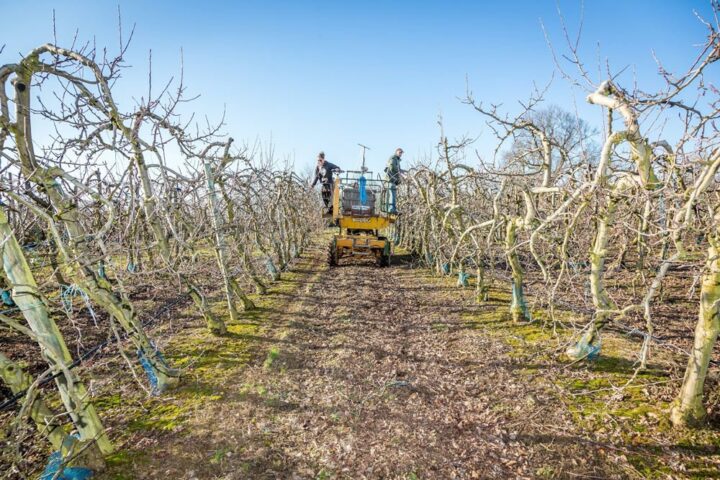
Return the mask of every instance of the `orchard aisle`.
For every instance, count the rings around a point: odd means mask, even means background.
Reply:
[[[627,438],[611,438],[611,430],[598,435],[577,423],[578,411],[563,388],[563,366],[553,359],[523,341],[519,346],[533,355],[518,354],[518,333],[527,336],[530,327],[512,328],[503,312],[507,310],[507,296],[493,290],[490,302],[476,307],[469,291],[456,288],[449,279],[432,278],[425,270],[413,269],[406,260],[397,256],[390,268],[380,269],[362,261],[329,269],[324,263],[324,248],[317,246],[303,258],[290,278],[294,288],[270,295],[272,308],[265,308],[264,330],[234,335],[252,344],[250,362],[232,367],[232,351],[223,356],[230,371],[219,387],[209,387],[208,372],[191,373],[182,389],[204,395],[176,431],[151,436],[130,447],[107,478],[169,478],[490,478],[543,477],[625,478],[638,471],[633,465],[634,457],[654,456],[655,450],[629,444]]]
[[[459,291],[445,280],[438,281],[398,259],[390,269],[380,269],[361,261],[326,270],[298,298],[299,305],[287,318],[275,345],[278,353],[269,369],[265,363],[250,370],[244,379],[264,394],[266,401],[248,410],[249,423],[254,425],[255,438],[240,438],[249,475],[318,478],[344,477],[351,478],[509,478],[519,475],[532,475],[540,468],[562,469],[560,451],[578,459],[592,456],[593,446],[584,449],[571,441],[547,451],[547,445],[525,445],[523,440],[540,434],[524,422],[550,401],[549,396],[513,374],[518,367],[505,354],[503,344],[473,328],[462,313],[470,313]]]

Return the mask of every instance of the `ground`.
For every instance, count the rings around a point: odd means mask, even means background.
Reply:
[[[550,322],[540,295],[529,298],[535,323],[514,325],[509,314],[509,288],[500,272],[487,301],[477,305],[473,288],[458,288],[454,278],[434,276],[398,250],[389,269],[361,260],[326,266],[326,236],[319,238],[263,296],[252,296],[259,308],[242,314],[242,322],[229,325],[229,333],[221,338],[209,334],[191,303],[168,282],[160,284],[151,277],[132,277],[132,296],[153,338],[184,375],[178,387],[157,398],[147,395],[112,344],[80,369],[117,450],[108,459],[109,468],[99,479],[390,478],[406,479],[475,478],[720,478],[719,388],[717,367],[711,368],[706,391],[710,422],[695,431],[671,429],[667,409],[677,392],[686,360],[680,352],[691,340],[677,323],[663,322],[658,329],[667,343],[653,346],[649,367],[639,372],[634,365],[641,341],[618,330],[604,333],[602,357],[594,362],[568,362],[562,352],[578,333],[568,327],[586,322],[571,311],[555,311],[556,324]],[[81,305],[71,321],[59,323],[75,353],[103,340],[105,318],[100,314],[97,328]],[[34,346],[23,338],[2,337],[3,345],[37,374],[43,367]],[[16,454],[25,470],[39,470],[47,457],[42,441],[26,439]],[[217,314],[227,316],[222,294],[212,273],[198,271]],[[58,399],[48,387],[47,402],[57,407]],[[1,478],[23,478],[9,472]],[[82,325],[83,337],[72,335]],[[15,413],[5,412],[1,424]]]
[[[667,420],[667,406],[677,388],[680,374],[666,367],[677,362],[668,352],[657,352],[647,370],[636,373],[632,363],[639,344],[631,338],[611,333],[605,336],[604,355],[597,363],[571,363],[562,360],[561,351],[571,332],[543,328],[543,312],[535,311],[535,325],[513,325],[508,314],[508,291],[500,286],[492,288],[489,301],[476,306],[472,290],[456,288],[453,279],[433,277],[425,270],[414,268],[410,258],[396,255],[392,267],[382,269],[361,261],[326,267],[324,242],[320,241],[309,249],[268,295],[255,297],[259,310],[245,313],[243,324],[231,325],[228,337],[211,337],[198,325],[177,330],[166,349],[173,362],[186,370],[180,387],[157,399],[139,395],[106,395],[97,402],[119,450],[109,458],[110,467],[101,479],[162,478],[207,479],[278,478],[701,478],[720,477],[720,433],[709,425],[696,432],[672,430]]]

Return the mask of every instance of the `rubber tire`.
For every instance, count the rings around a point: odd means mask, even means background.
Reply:
[[[378,258],[378,266],[382,268],[387,267],[390,265],[390,256],[388,255],[381,254]]]
[[[385,247],[378,258],[378,265],[382,268],[390,266],[390,257],[391,257],[390,253],[391,251],[390,244],[386,237],[381,236],[377,239],[385,241]]]
[[[338,254],[336,246],[335,241],[332,241],[329,246],[327,256],[327,262],[330,267],[333,267],[338,265]]]

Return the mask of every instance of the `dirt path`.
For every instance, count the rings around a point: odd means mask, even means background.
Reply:
[[[252,344],[250,362],[232,369],[232,355],[227,356],[228,376],[213,388],[198,374],[191,389],[206,395],[172,432],[142,437],[129,450],[150,450],[152,455],[121,457],[108,478],[356,478],[623,478],[641,475],[632,456],[674,457],[681,462],[683,453],[660,446],[635,445],[630,437],[612,438],[613,433],[578,423],[578,410],[564,401],[556,376],[557,362],[541,355],[521,356],[499,337],[497,310],[506,303],[499,297],[480,308],[446,279],[436,279],[398,259],[386,270],[360,262],[329,269],[323,263],[323,248],[315,248],[298,268],[294,291],[275,294],[275,308],[268,308],[269,327],[259,332],[238,333],[237,338]],[[484,313],[495,314],[495,319],[477,323]]]
[[[513,374],[518,365],[506,357],[507,348],[470,326],[463,318],[464,306],[448,302],[444,291],[453,288],[439,285],[401,262],[386,270],[360,262],[323,272],[297,300],[299,305],[285,317],[277,356],[269,370],[265,364],[248,371],[245,380],[260,386],[267,399],[248,411],[250,421],[261,433],[263,445],[245,459],[251,477],[295,476],[304,478],[344,476],[350,478],[509,478],[518,475],[533,475],[544,467],[558,474],[566,453],[577,459],[593,453],[556,433],[546,446],[535,440],[541,433],[522,429],[528,416],[537,414],[547,394],[517,380]],[[540,460],[530,458],[541,448]],[[248,454],[253,447],[245,445]]]

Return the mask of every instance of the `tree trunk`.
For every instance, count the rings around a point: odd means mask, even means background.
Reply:
[[[702,421],[705,416],[705,409],[702,404],[704,383],[707,373],[712,352],[720,331],[720,227],[709,241],[707,270],[703,277],[698,321],[695,331],[694,343],[679,395],[671,409],[671,420],[674,425],[679,426],[694,425]]]
[[[35,396],[32,400],[32,404],[27,408],[30,417],[34,422],[39,433],[43,436],[47,438],[55,450],[59,450],[64,442],[66,435],[62,424],[41,398]],[[32,377],[28,374],[18,365],[13,362],[7,357],[0,352],[0,378],[13,394],[17,394],[26,390],[33,384]]]
[[[592,298],[596,311],[595,317],[589,338],[591,344],[595,343],[599,332],[611,318],[613,310],[618,309],[608,295],[604,285],[605,261],[607,254],[607,246],[609,238],[609,229],[613,224],[616,211],[622,194],[635,184],[631,176],[627,176],[620,179],[613,189],[604,214],[600,218],[597,224],[597,230],[590,256],[591,265],[590,282]]]
[[[507,259],[512,271],[512,298],[510,310],[512,315],[512,320],[515,322],[525,321],[530,322],[532,318],[526,303],[523,288],[524,273],[515,247],[517,242],[517,231],[518,227],[522,226],[523,219],[519,218],[508,219],[506,230],[505,246],[507,252]]]
[[[66,409],[77,428],[83,441],[95,441],[102,452],[106,454],[112,452],[112,446],[105,433],[104,428],[92,404],[87,401],[87,392],[84,386],[68,367],[73,362],[62,335],[55,323],[49,316],[47,309],[25,257],[11,229],[4,212],[0,209],[0,236],[3,240],[2,257],[3,267],[7,277],[13,288],[13,298],[32,330],[37,336],[43,356],[54,372],[61,372],[56,381],[59,392]]]
[[[21,169],[27,180],[33,182],[46,193],[54,210],[61,218],[69,239],[69,252],[63,252],[63,260],[69,267],[70,276],[89,296],[92,300],[115,317],[128,334],[140,353],[148,359],[149,365],[157,381],[156,389],[159,393],[175,382],[171,377],[176,374],[167,368],[156,350],[147,338],[141,324],[135,315],[132,307],[125,294],[116,295],[108,281],[97,278],[90,263],[93,256],[87,244],[89,236],[84,230],[80,221],[76,207],[63,191],[56,178],[65,174],[60,169],[45,169],[37,163],[33,148],[30,112],[30,84],[34,72],[28,68],[26,63],[33,65],[37,58],[27,57],[17,69],[17,79],[15,83],[16,117],[16,127],[13,133],[21,163]],[[50,222],[54,222],[44,211],[37,209],[35,213],[46,218]],[[55,240],[59,250],[63,251],[62,240],[57,234]]]

